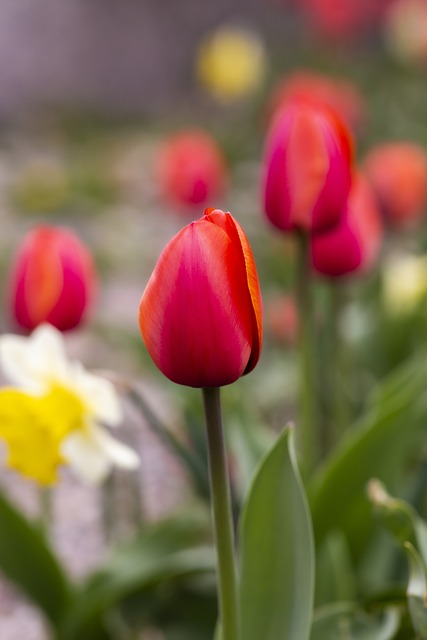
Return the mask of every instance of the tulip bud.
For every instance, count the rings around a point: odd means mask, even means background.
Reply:
[[[334,113],[325,107],[308,102],[295,101],[286,105],[273,122],[267,137],[266,149],[263,165],[264,169],[263,184],[265,211],[272,224],[284,231],[299,229],[308,232],[320,231],[335,225],[338,221],[349,192],[351,177],[352,143],[349,132]]]
[[[288,346],[293,346],[297,343],[298,331],[298,310],[294,296],[287,294],[278,294],[271,297],[266,304],[265,316],[269,331],[272,337],[278,342]]]
[[[255,263],[246,235],[231,214],[217,209],[207,209],[203,217],[183,228],[165,247],[143,293],[139,309],[139,322],[142,335],[152,359],[164,375],[176,383],[194,387],[216,387],[230,384],[254,368],[259,358],[262,340],[262,303]]]
[[[30,330],[45,322],[50,323],[58,329],[64,331],[74,328],[80,323],[94,295],[96,284],[95,270],[91,255],[87,249],[71,230],[47,225],[41,225],[30,231],[19,248],[13,264],[9,285],[10,308],[14,321],[23,328]]]
[[[398,228],[412,226],[418,222],[422,216],[427,202],[427,153],[419,144],[403,141],[383,144],[375,147],[367,154],[364,164],[365,170],[378,199],[381,211],[389,224]]]
[[[310,100],[322,103],[337,113],[344,122],[352,129],[360,129],[366,118],[367,108],[363,97],[357,88],[352,82],[345,79],[333,78],[329,76],[302,69],[294,72],[281,79],[274,88],[267,107],[269,121],[289,102],[297,100]]]
[[[331,230],[311,236],[311,245],[312,263],[315,270],[325,276],[338,277],[359,270],[365,271],[372,267],[378,255],[381,246],[382,236],[382,224],[376,201],[369,184],[363,174],[358,174],[354,179],[345,212],[339,224]]]
[[[320,36],[329,40],[334,40],[343,42],[349,39],[353,39],[365,32],[371,27],[376,24],[381,17],[390,0],[297,0],[302,12],[310,25]]]
[[[207,132],[196,130],[191,130],[178,133],[165,141],[158,154],[157,161],[157,177],[160,190],[164,196],[174,204],[188,206],[205,204],[224,193],[227,180],[226,164],[221,151],[215,140]]]

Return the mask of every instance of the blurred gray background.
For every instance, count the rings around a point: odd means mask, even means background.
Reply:
[[[0,4],[0,116],[7,116],[28,108],[71,105],[84,109],[116,113],[132,114],[160,107],[173,97],[179,99],[194,88],[193,68],[195,51],[200,40],[209,30],[225,22],[233,22],[257,29],[270,45],[285,38],[289,27],[289,13],[280,0],[216,0],[212,2],[196,0],[3,0]]]

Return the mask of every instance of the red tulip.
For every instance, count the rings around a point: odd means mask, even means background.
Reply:
[[[384,218],[393,226],[398,227],[411,226],[420,221],[427,203],[427,153],[419,144],[403,141],[388,143],[376,146],[366,156],[364,166],[378,199]]]
[[[271,118],[291,100],[310,100],[322,103],[336,112],[351,129],[358,129],[366,119],[366,105],[362,95],[354,84],[347,80],[336,78],[302,69],[294,72],[285,77],[278,82],[274,89],[268,105],[268,110]]]
[[[223,194],[225,190],[227,179],[227,173],[225,161],[221,150],[216,142],[207,132],[197,130],[179,132],[166,141],[160,149],[157,159],[157,177],[160,189],[163,195],[173,203],[186,206],[205,204]]]
[[[276,294],[270,298],[266,304],[265,316],[269,331],[273,338],[282,344],[292,346],[296,344],[298,335],[298,310],[294,296],[287,294]]]
[[[94,265],[89,251],[70,229],[41,225],[30,231],[19,248],[13,264],[9,285],[9,297],[12,316],[16,323],[25,329],[32,330],[40,324],[46,321],[62,331],[66,331],[79,325],[95,293],[96,281]]]
[[[339,225],[329,231],[311,236],[311,250],[313,267],[318,272],[326,276],[337,277],[359,270],[365,271],[372,267],[378,255],[381,246],[382,236],[382,224],[375,197],[367,180],[360,172],[355,176],[345,212]]]
[[[376,24],[383,14],[386,8],[390,4],[390,0],[298,0],[301,10],[310,24],[319,35],[331,39],[342,41],[352,39],[372,26]]]
[[[262,340],[262,303],[255,263],[246,235],[231,214],[217,209],[207,209],[203,217],[182,229],[165,247],[143,294],[139,309],[140,329],[147,348],[155,363],[165,376],[177,383],[194,387],[215,387],[230,384],[254,368],[259,358]]]
[[[274,120],[267,136],[266,148],[263,166],[264,170],[263,185],[265,208],[266,215],[275,226],[284,231],[290,231],[298,228],[308,232],[320,231],[334,225],[338,222],[349,191],[351,179],[352,145],[350,133],[334,113],[325,107],[304,101],[295,101],[287,104]]]

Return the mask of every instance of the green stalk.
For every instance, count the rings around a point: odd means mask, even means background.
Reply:
[[[46,538],[50,537],[52,533],[53,516],[52,499],[52,488],[48,486],[41,486],[39,489],[39,495],[40,517],[39,515],[40,525],[41,529]]]
[[[301,232],[298,236],[298,251],[296,277],[296,295],[298,308],[299,326],[299,393],[297,434],[299,438],[299,450],[301,458],[301,469],[304,475],[309,474],[313,469],[318,459],[319,454],[318,435],[316,431],[316,396],[315,373],[315,353],[314,344],[312,290],[312,273],[310,264],[309,245],[308,235]]]
[[[218,573],[217,584],[222,640],[240,640],[240,619],[237,592],[237,574],[229,481],[228,476],[225,445],[222,423],[219,388],[203,388],[203,395],[207,433],[208,454],[213,518],[217,558],[217,569]]]
[[[331,350],[332,369],[334,378],[331,390],[333,406],[332,417],[331,421],[333,440],[337,440],[347,429],[349,422],[349,408],[343,383],[348,373],[346,351],[340,328],[340,320],[344,303],[345,290],[342,283],[338,281],[330,283],[331,293],[331,325],[332,333],[330,346]]]

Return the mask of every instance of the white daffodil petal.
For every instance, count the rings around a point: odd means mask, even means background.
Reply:
[[[73,383],[75,386],[75,390],[89,409],[94,418],[112,427],[119,425],[123,418],[122,409],[119,398],[114,386],[109,380],[95,375],[86,371],[79,363],[75,363],[73,373]]]
[[[111,467],[111,463],[104,453],[88,434],[89,433],[80,431],[71,434],[63,441],[61,451],[65,460],[79,478],[86,483],[94,485],[102,483],[105,479]]]
[[[112,464],[129,470],[138,468],[140,461],[139,457],[134,450],[111,436],[109,432],[95,424],[92,424],[89,429],[90,437],[99,449],[103,451],[104,455],[108,457]]]
[[[39,327],[28,337],[7,334],[0,337],[0,365],[5,375],[10,382],[19,386],[31,393],[43,393],[52,379],[63,380],[67,375],[67,361],[65,353],[62,334],[51,325],[45,324]]]

